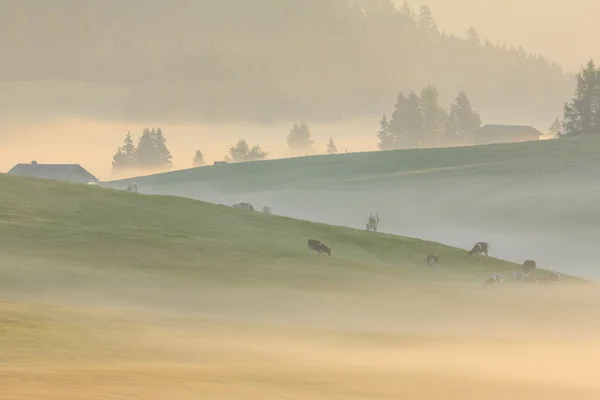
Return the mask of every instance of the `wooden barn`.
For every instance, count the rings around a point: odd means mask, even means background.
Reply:
[[[531,126],[509,125],[485,125],[473,131],[469,136],[472,138],[472,144],[478,145],[500,143],[522,142],[539,140],[539,138],[544,134]]]

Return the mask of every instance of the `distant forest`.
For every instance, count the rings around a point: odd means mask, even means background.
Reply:
[[[120,85],[131,89],[127,112],[131,117],[150,116],[195,118],[212,121],[300,119],[327,120],[351,116],[381,114],[401,91],[409,91],[431,83],[442,93],[467,92],[474,105],[481,111],[499,109],[525,111],[537,116],[559,111],[572,92],[574,81],[558,65],[539,55],[529,54],[521,48],[510,48],[485,41],[472,28],[462,37],[447,35],[437,27],[434,14],[427,6],[414,10],[408,3],[397,9],[390,0],[196,0],[3,0],[0,4],[0,80],[75,80]]]

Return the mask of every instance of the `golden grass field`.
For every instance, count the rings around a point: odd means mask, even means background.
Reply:
[[[0,304],[2,322],[2,361],[0,365],[0,399],[353,399],[571,399],[597,399],[600,392],[595,365],[600,354],[598,322],[586,323],[585,317],[597,317],[597,306],[587,301],[599,299],[596,289],[565,286],[527,292],[507,286],[504,290],[471,292],[463,301],[428,301],[427,296],[395,296],[396,302],[411,302],[413,312],[400,314],[396,317],[407,322],[409,329],[383,332],[355,329],[323,329],[302,324],[269,324],[254,322],[236,322],[131,310],[70,308],[8,303]],[[420,329],[416,324],[419,315],[435,315]],[[532,309],[518,308],[518,300],[531,302]],[[476,297],[484,298],[477,304],[471,303]],[[439,317],[447,311],[449,320]],[[456,308],[465,307],[463,316]],[[338,311],[347,314],[349,306]]]

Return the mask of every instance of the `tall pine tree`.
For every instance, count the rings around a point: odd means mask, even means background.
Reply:
[[[130,133],[128,132],[125,137],[123,146],[119,147],[117,153],[113,157],[113,171],[121,171],[131,169],[137,167],[137,161],[135,155],[135,146],[132,138]]]
[[[572,136],[596,134],[600,133],[600,68],[597,68],[593,60],[589,60],[585,67],[576,76],[576,86],[575,95],[570,103],[565,104],[564,109],[564,120],[563,124],[564,136]]]
[[[202,152],[199,150],[197,150],[193,159],[193,164],[196,168],[197,167],[205,165],[204,157]]]
[[[471,133],[480,127],[482,123],[481,119],[478,113],[473,110],[469,99],[464,91],[460,91],[454,100],[450,107],[446,128],[445,143],[453,145],[463,145],[468,144],[471,139]]]
[[[378,141],[378,146],[380,150],[386,150],[393,149],[393,137],[389,131],[389,125],[388,120],[385,114],[384,114],[380,122],[380,127],[377,133]]]
[[[337,154],[338,152],[337,148],[334,142],[333,141],[332,137],[330,137],[327,147],[327,153],[330,154]]]
[[[287,140],[288,145],[291,150],[301,152],[308,153],[312,152],[313,141],[311,135],[310,130],[308,126],[304,121],[299,124],[295,123],[289,133]]]
[[[161,128],[151,130],[154,144],[156,148],[159,157],[158,162],[158,166],[164,168],[169,169],[173,166],[172,160],[172,156],[167,146],[167,140],[163,133]]]
[[[411,90],[407,99],[406,114],[406,122],[404,131],[404,135],[400,138],[402,147],[407,148],[424,147],[425,142],[423,139],[424,125],[419,96]]]
[[[439,104],[439,94],[437,90],[434,86],[429,85],[422,89],[420,99],[420,105],[422,114],[423,126],[422,143],[427,147],[433,146],[442,143],[446,122],[447,113]]]

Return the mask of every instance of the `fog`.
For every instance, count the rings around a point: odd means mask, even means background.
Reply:
[[[593,0],[575,0],[567,2],[549,2],[541,0],[529,0],[525,2],[514,0],[507,0],[502,2],[467,0],[458,0],[450,2],[443,0],[415,0],[410,3],[417,7],[426,4],[434,10],[438,24],[445,31],[461,35],[471,26],[484,37],[495,43],[503,43],[516,46],[522,46],[533,52],[543,54],[557,61],[568,70],[575,72],[591,57],[596,59],[599,54],[592,38],[600,36],[600,30],[592,17],[600,11],[598,3]],[[401,4],[401,0],[394,3]]]
[[[18,163],[80,164],[103,182],[156,171],[113,172],[112,159],[129,131],[136,142],[144,128],[161,127],[173,158],[173,170],[190,168],[197,149],[209,164],[222,159],[240,138],[269,152],[268,159],[291,157],[286,138],[294,122],[308,122],[316,154],[323,154],[331,137],[340,153],[377,150],[377,133],[382,115],[392,116],[397,96],[434,85],[440,100],[433,102],[435,147],[446,146],[446,113],[458,93],[464,90],[483,123],[530,125],[545,133],[576,88],[573,74],[590,58],[598,57],[598,3],[587,0],[565,2],[466,0],[413,0],[401,11],[404,1],[196,0],[61,1],[23,0],[0,3],[0,172]],[[0,397],[17,400],[128,399],[367,400],[415,399],[419,400],[600,399],[596,365],[600,352],[600,292],[594,284],[529,285],[508,281],[501,287],[484,287],[480,275],[451,281],[443,270],[429,282],[416,270],[404,275],[403,265],[360,264],[361,271],[323,279],[336,258],[315,257],[286,266],[286,258],[265,261],[273,280],[252,277],[252,265],[221,265],[224,271],[243,270],[242,276],[230,277],[190,264],[143,266],[145,242],[140,234],[137,254],[119,264],[111,252],[121,245],[118,235],[102,242],[82,263],[29,241],[32,252],[9,248],[5,239],[0,264]],[[183,196],[219,204],[250,202],[259,210],[266,204],[277,215],[364,230],[369,213],[380,215],[379,232],[408,236],[467,249],[479,240],[491,243],[490,256],[521,263],[526,259],[536,259],[538,267],[598,281],[596,202],[600,197],[591,156],[589,164],[574,167],[581,180],[570,181],[571,174],[548,174],[541,186],[518,185],[508,173],[443,179],[423,180],[417,176],[383,185],[342,183],[309,190],[284,184],[272,190],[223,190],[223,183],[204,181],[156,185],[139,180],[141,193]],[[16,216],[1,213],[2,232],[43,227],[66,223],[24,209]],[[296,268],[311,271],[311,281],[295,282]],[[418,11],[422,4],[430,5],[432,15]],[[103,257],[115,266],[94,262]],[[64,244],[70,237],[52,238]]]
[[[529,194],[519,190],[494,194],[495,201],[487,205],[477,201],[487,189],[480,186],[470,190],[470,184],[459,179],[440,186],[429,180],[423,185],[403,181],[406,188],[388,188],[384,185],[362,191],[333,189],[313,190],[286,189],[255,192],[238,190],[233,193],[225,193],[211,186],[211,182],[205,182],[154,186],[150,184],[142,184],[140,192],[151,194],[164,194],[188,197],[219,204],[231,205],[241,202],[251,202],[258,211],[265,205],[270,206],[274,214],[322,223],[364,229],[369,214],[377,213],[381,219],[378,230],[382,232],[433,241],[469,250],[477,241],[487,241],[491,246],[490,255],[520,264],[526,259],[534,259],[540,267],[594,280],[600,279],[600,271],[596,263],[595,244],[599,238],[592,226],[579,225],[579,220],[570,222],[540,209],[537,213],[531,206]],[[558,209],[570,191],[565,188],[564,195],[557,195],[551,200],[547,200],[546,206],[552,208],[552,204]],[[584,190],[578,193],[583,197],[596,196],[595,191],[589,193]],[[502,204],[501,196],[511,197],[510,203]],[[564,229],[550,229],[551,224],[560,224]]]
[[[4,278],[0,283],[5,301],[0,304],[0,315],[12,324],[3,334],[3,356],[0,367],[4,395],[17,400],[40,396],[48,399],[105,398],[159,399],[168,396],[180,399],[195,399],[199,393],[215,399],[286,399],[385,399],[408,396],[418,399],[504,399],[509,396],[527,399],[596,399],[600,391],[593,367],[600,352],[597,341],[600,292],[595,287],[507,285],[503,288],[484,289],[481,285],[382,281],[363,284],[360,291],[326,288],[317,291],[255,285],[231,285],[153,276],[142,271],[125,273],[65,268],[47,263],[39,268],[25,258],[9,261],[27,265],[28,278],[6,263],[1,266]]]

